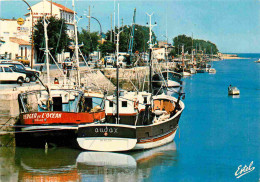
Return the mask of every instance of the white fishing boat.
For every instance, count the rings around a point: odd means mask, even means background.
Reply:
[[[240,90],[236,87],[232,87],[231,84],[228,88],[228,95],[239,95],[240,94]]]
[[[215,74],[216,73],[216,69],[212,68],[211,68],[207,71],[211,74]]]
[[[260,63],[260,57],[257,61],[254,62],[259,63]]]
[[[180,91],[177,98],[163,94],[161,95],[153,95],[152,82],[152,64],[151,53],[152,49],[151,40],[151,30],[150,33],[150,57],[149,92],[135,92],[119,91],[119,64],[118,60],[119,44],[119,31],[117,34],[117,90],[115,95],[107,97],[105,103],[105,108],[106,116],[105,121],[98,121],[95,123],[79,127],[77,140],[80,147],[85,150],[113,152],[134,150],[147,149],[153,148],[167,144],[173,140],[177,132],[179,120],[185,106],[181,99],[183,93]]]

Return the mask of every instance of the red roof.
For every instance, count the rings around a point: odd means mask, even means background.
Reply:
[[[61,7],[61,10],[71,13],[74,13],[74,11],[60,4],[53,2],[52,3],[52,4],[59,7],[60,9]],[[50,3],[52,2],[50,1],[49,1]]]
[[[29,42],[22,39],[21,39],[14,37],[10,37],[9,40],[14,43],[16,43],[20,45],[31,45]]]

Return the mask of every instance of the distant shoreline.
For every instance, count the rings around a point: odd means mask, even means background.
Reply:
[[[225,59],[250,59],[248,58],[242,57],[238,57],[237,54],[221,54],[220,57],[222,60]]]

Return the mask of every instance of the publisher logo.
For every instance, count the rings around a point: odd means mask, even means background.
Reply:
[[[239,165],[236,172],[235,173],[236,178],[239,178],[248,173],[253,171],[255,168],[254,166],[253,168],[253,161],[248,165],[250,166],[244,165],[245,166]]]

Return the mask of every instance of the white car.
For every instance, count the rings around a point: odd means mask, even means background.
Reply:
[[[8,66],[10,65],[0,65],[0,82],[5,82],[16,81],[18,83],[23,83],[26,77],[26,74],[17,72],[15,72]]]

